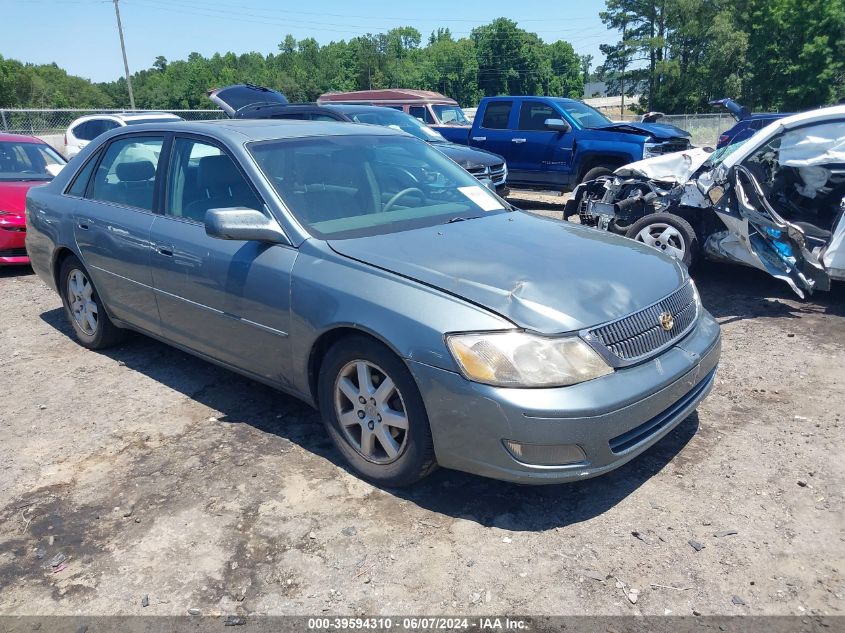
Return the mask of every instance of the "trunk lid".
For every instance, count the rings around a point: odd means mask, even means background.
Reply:
[[[286,97],[280,92],[267,88],[250,84],[237,84],[222,88],[210,90],[207,94],[208,98],[224,111],[230,118],[237,118],[243,110],[260,105],[285,105],[289,103]]]

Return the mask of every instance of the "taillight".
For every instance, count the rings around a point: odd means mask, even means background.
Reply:
[[[718,145],[720,145],[727,144],[730,139],[729,135],[724,134],[720,135],[718,141]]]

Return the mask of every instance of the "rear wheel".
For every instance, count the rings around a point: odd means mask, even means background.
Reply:
[[[665,213],[656,213],[646,215],[632,224],[626,231],[626,237],[636,240],[659,250],[684,263],[687,267],[691,267],[695,262],[698,252],[698,239],[692,226],[684,219],[676,215]]]
[[[376,483],[390,487],[410,485],[428,475],[436,466],[432,439],[425,407],[413,377],[403,362],[384,345],[362,335],[340,340],[328,352],[321,366],[318,387],[318,396],[321,414],[328,433],[339,450],[358,474]]]
[[[59,276],[60,293],[68,320],[79,343],[90,349],[103,349],[117,344],[125,338],[126,332],[114,325],[108,316],[93,284],[87,272],[79,260],[73,256],[68,256],[62,263]]]

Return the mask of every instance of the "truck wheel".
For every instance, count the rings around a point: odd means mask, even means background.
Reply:
[[[601,176],[607,176],[613,174],[613,168],[609,166],[601,165],[592,168],[585,173],[581,179],[579,184],[584,182],[588,182],[597,178]]]
[[[626,237],[630,238],[653,247],[683,262],[687,267],[691,267],[695,262],[698,254],[698,238],[692,226],[685,220],[679,216],[667,213],[653,213],[645,216],[634,222],[625,233]]]

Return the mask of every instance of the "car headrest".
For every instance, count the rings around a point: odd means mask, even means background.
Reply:
[[[229,157],[225,155],[217,155],[215,156],[207,156],[200,159],[198,166],[198,185],[203,189],[226,187],[230,185],[240,185],[243,181],[242,176]]]
[[[141,161],[118,163],[115,170],[115,173],[118,179],[123,182],[136,182],[152,180],[155,176],[155,167],[151,161],[147,160],[141,160]]]

